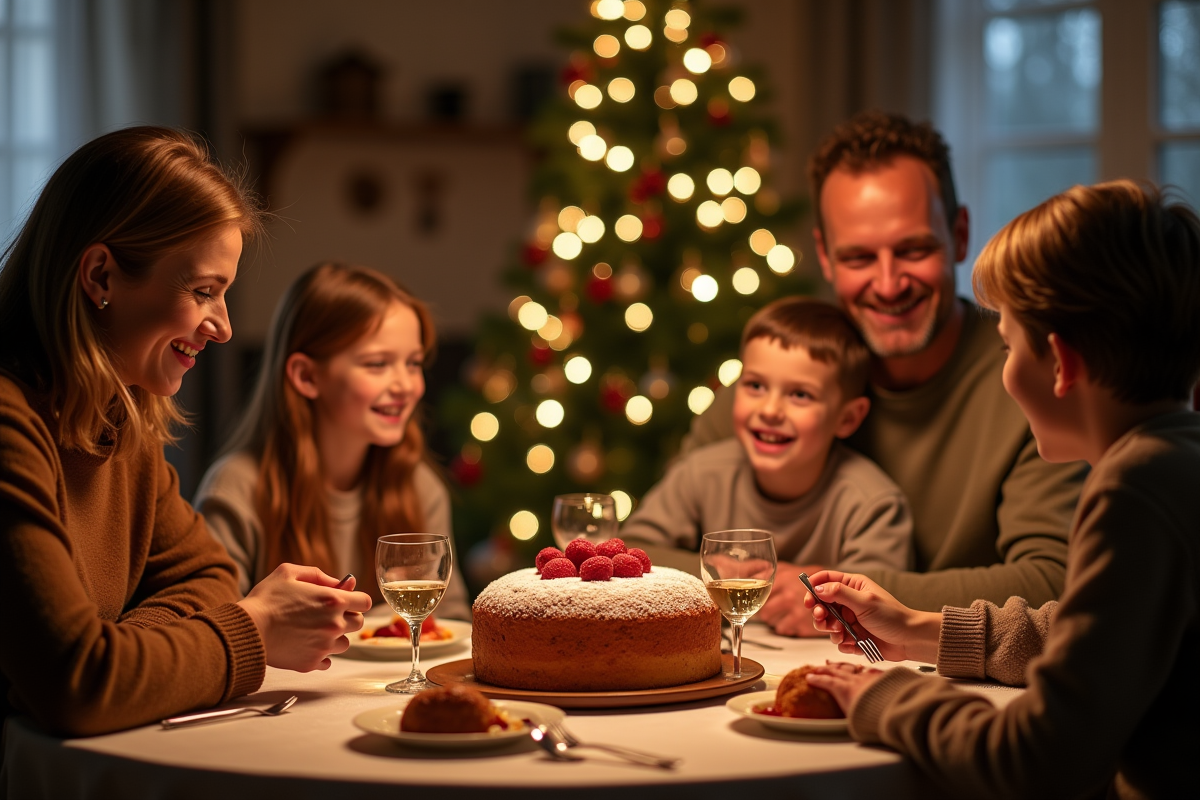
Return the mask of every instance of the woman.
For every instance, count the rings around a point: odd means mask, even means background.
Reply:
[[[359,628],[370,597],[333,588],[338,581],[316,569],[286,565],[239,602],[233,564],[207,533],[203,519],[180,497],[175,472],[164,462],[163,447],[182,415],[171,397],[207,345],[227,341],[231,334],[224,296],[235,276],[243,244],[263,225],[254,203],[209,158],[204,148],[185,133],[143,126],[114,132],[80,147],[52,175],[0,269],[0,599],[7,643],[0,652],[5,715],[16,709],[59,734],[86,735],[127,728],[192,708],[210,706],[259,688],[267,665],[306,670],[328,667],[327,654],[346,649],[345,633]]]
[[[424,393],[423,366],[435,343],[434,324],[425,306],[385,275],[367,268],[326,262],[308,270],[293,283],[276,308],[253,398],[225,452],[203,478],[194,503],[238,566],[243,590],[286,560],[315,565],[332,574],[373,575],[376,541],[384,534],[419,531],[451,534],[448,492],[425,460],[424,442],[415,411]],[[456,568],[437,615],[469,620],[465,584]],[[366,589],[379,600],[374,581]]]

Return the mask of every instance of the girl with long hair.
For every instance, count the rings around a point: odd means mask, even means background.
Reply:
[[[373,575],[376,540],[382,535],[404,532],[451,533],[448,493],[427,461],[417,408],[424,392],[423,368],[435,345],[435,330],[427,307],[386,276],[368,268],[335,262],[313,266],[293,283],[276,308],[252,398],[223,454],[205,474],[194,502],[236,563],[244,589],[287,560],[314,565],[332,574],[351,572],[364,578],[363,589],[379,598]],[[438,611],[441,616],[468,619],[470,613],[461,572],[456,569]]]
[[[259,688],[267,665],[303,670],[329,667],[328,654],[348,647],[344,634],[359,628],[371,599],[363,593],[335,589],[338,580],[313,569],[287,565],[240,599],[234,565],[207,533],[203,519],[179,496],[177,475],[164,459],[163,444],[172,440],[171,426],[183,419],[172,397],[207,345],[225,342],[232,335],[224,295],[235,278],[243,244],[262,228],[261,213],[249,195],[211,160],[204,146],[187,134],[165,128],[141,127],[112,132],[81,147],[52,174],[0,268],[0,616],[8,645],[0,649],[0,713],[23,712],[57,733],[89,735],[138,725],[196,707],[210,706]]]

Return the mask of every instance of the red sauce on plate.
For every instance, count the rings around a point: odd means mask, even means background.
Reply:
[[[755,713],[767,716],[782,717],[783,715],[781,711],[772,705],[768,705],[764,706],[758,706],[752,707],[752,711]]]

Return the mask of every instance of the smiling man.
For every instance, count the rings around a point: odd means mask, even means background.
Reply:
[[[823,274],[871,349],[870,413],[848,444],[879,464],[907,497],[912,511],[915,571],[862,570],[907,605],[924,610],[940,610],[943,605],[967,605],[978,597],[1000,603],[1017,594],[1035,605],[1058,597],[1065,580],[1066,535],[1084,475],[1082,464],[1048,464],[1039,457],[1027,420],[1002,387],[1003,351],[994,319],[956,295],[955,264],[966,257],[969,226],[968,210],[957,202],[946,143],[929,124],[915,124],[899,115],[867,111],[838,126],[821,144],[808,165],[818,214],[814,237]],[[758,616],[783,634],[804,635],[813,632],[800,601],[804,590],[790,570],[781,566],[772,596]],[[733,392],[722,392],[711,408],[694,422],[689,449],[733,435]]]

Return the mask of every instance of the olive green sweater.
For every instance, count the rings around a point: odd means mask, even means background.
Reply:
[[[862,741],[887,744],[907,755],[959,797],[1067,798],[1098,793],[1124,798],[1195,796],[1195,760],[1200,748],[1200,568],[1200,414],[1186,412],[1159,416],[1132,430],[1110,447],[1086,481],[1070,534],[1066,586],[1061,601],[1035,610],[1017,598],[1000,607],[981,601],[966,609],[944,609],[937,670],[948,677],[996,680],[1029,688],[1000,710],[978,695],[903,668],[894,669],[869,688],[850,710],[851,732]]]
[[[893,392],[871,386],[871,412],[848,444],[875,462],[902,489],[912,511],[915,572],[875,569],[861,570],[910,607],[936,611],[944,605],[965,606],[980,598],[1001,604],[1010,596],[1022,596],[1035,606],[1058,597],[1063,587],[1066,557],[1066,535],[1087,465],[1047,463],[1040,458],[1026,419],[1001,382],[1004,357],[994,320],[972,304],[966,304],[964,326],[952,358],[933,379],[909,391]],[[712,408],[694,421],[688,449],[732,435],[732,390],[720,393]]]
[[[176,472],[166,463],[161,446],[149,446],[127,457],[96,456],[59,447],[46,397],[8,373],[0,372],[0,606],[5,633],[0,651],[0,697],[6,698],[3,713],[22,712],[57,734],[93,735],[145,724],[188,709],[210,706],[258,689],[265,675],[265,651],[253,620],[235,601],[238,597],[234,565],[207,531],[203,520],[180,496]]]

